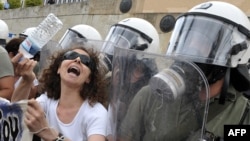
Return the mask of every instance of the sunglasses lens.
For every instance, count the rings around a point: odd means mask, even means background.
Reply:
[[[79,57],[80,57],[82,63],[89,67],[90,58],[84,55],[80,55]]]
[[[69,51],[65,53],[64,56],[64,60],[73,60],[77,58],[78,57],[80,57],[81,63],[89,67],[90,59],[88,56],[81,54],[78,53],[73,51]]]

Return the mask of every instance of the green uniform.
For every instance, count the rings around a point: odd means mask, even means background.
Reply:
[[[1,46],[0,47],[0,78],[7,76],[14,76],[14,73],[13,66],[8,55],[7,51]]]
[[[209,107],[208,118],[206,126],[207,131],[211,132],[216,136],[223,137],[224,135],[224,125],[238,125],[240,122],[244,112],[249,106],[249,100],[240,93],[237,91],[232,87],[230,87],[228,91],[232,98],[228,99],[224,105],[218,104],[218,100],[215,100],[211,102]],[[243,124],[250,124],[250,117],[249,113],[248,113],[244,120]]]
[[[122,123],[120,128],[118,130],[118,137],[130,141],[178,141],[185,140],[188,136],[192,134],[192,131],[198,130],[201,126],[202,115],[204,112],[194,109],[194,105],[199,105],[199,102],[193,103],[196,99],[190,99],[186,97],[181,97],[173,102],[174,101],[165,101],[155,94],[152,94],[149,86],[146,86],[139,91],[136,95],[132,101],[130,105],[127,113]]]
[[[240,122],[247,107],[248,109],[249,107],[249,100],[239,92],[235,90],[231,85],[228,90],[228,95],[230,95],[230,99],[227,99],[224,105],[222,105],[218,103],[218,99],[211,99],[211,101],[209,105],[209,109],[208,114],[206,125],[206,129],[212,136],[217,137],[224,138],[224,125],[239,125]],[[250,115],[248,112],[247,114],[243,121],[243,124],[250,124]],[[195,135],[189,139],[190,141],[194,140],[193,138],[198,135]]]
[[[118,131],[118,137],[124,138],[130,141],[167,141],[165,140],[176,141],[189,140],[191,141],[196,140],[201,137],[200,129],[201,125],[200,121],[204,117],[200,114],[204,114],[204,110],[200,109],[194,109],[192,105],[194,104],[183,97],[175,102],[161,103],[159,97],[151,93],[149,86],[142,88],[138,93],[132,101],[129,107],[128,112],[123,121],[121,126]],[[216,136],[223,137],[224,135],[224,125],[235,124],[235,125],[239,124],[244,113],[245,109],[249,107],[249,100],[240,93],[230,86],[228,92],[231,98],[227,100],[224,105],[218,104],[218,99],[211,99],[209,107],[208,115],[206,125],[206,130],[212,133]],[[244,120],[243,124],[250,124],[250,117],[249,112]]]

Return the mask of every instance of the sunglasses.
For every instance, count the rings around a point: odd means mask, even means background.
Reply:
[[[73,60],[79,57],[81,61],[81,63],[85,65],[90,68],[91,63],[91,59],[87,56],[82,54],[80,54],[74,51],[69,51],[65,53],[63,57],[63,60]]]

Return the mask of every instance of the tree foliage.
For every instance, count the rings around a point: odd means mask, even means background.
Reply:
[[[44,1],[41,0],[25,0],[25,7],[39,6],[43,4],[42,2]]]
[[[19,0],[8,0],[9,5],[10,5],[9,9],[11,9],[20,8],[21,6],[21,1]]]
[[[4,8],[4,7],[3,3],[0,3],[0,10],[3,10]]]

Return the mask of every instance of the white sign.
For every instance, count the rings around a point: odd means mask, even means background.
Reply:
[[[29,132],[28,128],[27,127],[24,122],[24,115],[27,105],[27,101],[22,101],[15,103],[11,103],[7,102],[1,98],[0,101],[0,140],[3,141],[32,141],[33,134]]]

